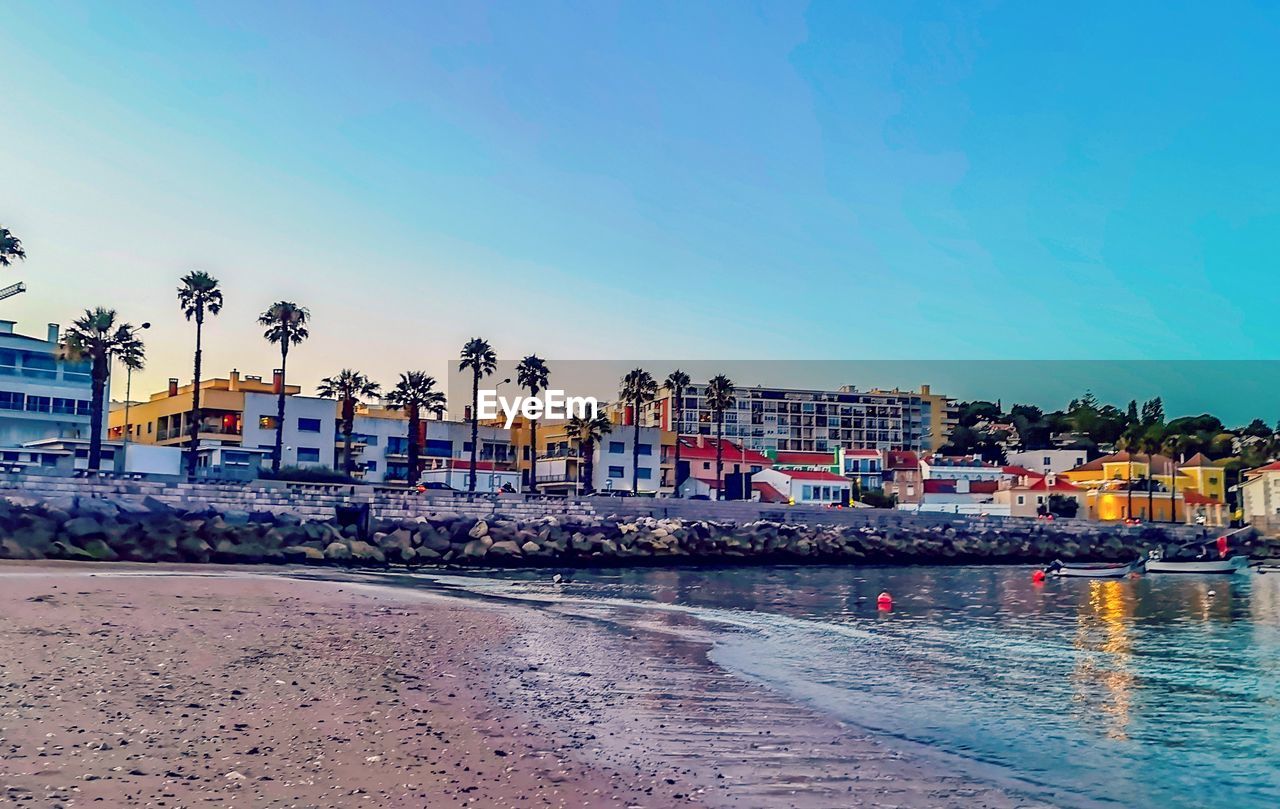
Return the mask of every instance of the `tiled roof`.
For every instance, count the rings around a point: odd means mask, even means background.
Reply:
[[[919,457],[915,452],[902,450],[892,450],[888,452],[887,467],[892,470],[914,469],[918,469],[919,465]]]
[[[753,490],[760,493],[760,501],[767,503],[784,503],[788,502],[788,498],[769,484],[761,482],[753,482],[752,486]]]
[[[814,466],[833,466],[836,462],[834,453],[794,451],[778,451],[774,462],[781,465]]]
[[[685,436],[679,439],[681,448],[681,460],[709,460],[714,461],[716,454],[716,448],[717,438],[705,438],[701,447],[697,439]],[[723,440],[722,463],[740,462],[744,461],[744,456],[742,447],[727,440]],[[757,465],[768,468],[772,466],[774,462],[766,456],[754,450],[746,449],[745,454],[745,463],[753,465]]]
[[[880,451],[872,449],[849,449],[845,451],[845,455],[849,457],[880,457]]]
[[[1075,492],[1084,491],[1081,487],[1076,486],[1064,478],[1060,477],[1056,478],[1052,486],[1048,486],[1048,478],[1042,476],[1041,478],[1027,485],[1025,489],[1031,491],[1060,491]]]
[[[1280,472],[1280,460],[1251,470],[1249,470],[1245,473],[1248,476],[1252,476],[1263,473],[1272,472]]]
[[[1043,473],[1034,471],[1021,466],[1012,465],[1003,467],[1004,474],[1020,477],[1044,477]]]
[[[848,479],[830,472],[820,471],[780,470],[775,470],[779,473],[788,476],[794,480],[838,482],[843,483],[849,483]]]
[[[1203,504],[1216,504],[1222,502],[1214,498],[1206,496],[1193,489],[1178,493],[1183,497],[1185,503],[1189,505],[1194,504],[1200,505]]]
[[[1070,472],[1103,471],[1105,464],[1128,463],[1131,457],[1134,464],[1147,464],[1149,458],[1154,474],[1168,474],[1174,465],[1173,460],[1166,456],[1159,454],[1148,455],[1143,453],[1130,453],[1125,450],[1108,456],[1104,456],[1072,469]]]
[[[1213,463],[1209,458],[1202,453],[1197,452],[1192,458],[1180,465],[1182,468],[1201,467],[1211,466]]]

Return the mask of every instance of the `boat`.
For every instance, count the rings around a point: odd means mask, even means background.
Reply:
[[[1157,558],[1148,559],[1145,566],[1146,572],[1153,573],[1231,574],[1249,567],[1249,558],[1245,555],[1238,555],[1225,558],[1207,559],[1169,560]]]
[[[1046,574],[1062,577],[1107,578],[1123,578],[1142,568],[1142,560],[1125,563],[1073,563],[1057,560],[1044,570]]]

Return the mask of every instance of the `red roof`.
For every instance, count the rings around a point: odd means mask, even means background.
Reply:
[[[680,444],[681,460],[715,460],[717,439],[713,438],[703,438],[701,447],[697,438],[680,437]],[[744,458],[742,447],[727,440],[723,440],[722,462],[728,463],[735,462],[742,462]],[[771,467],[774,462],[766,456],[754,450],[745,449],[745,463],[752,465],[758,465],[765,468]]]
[[[767,503],[784,503],[788,502],[788,498],[769,484],[761,482],[753,482],[753,490],[760,493],[760,501]]]
[[[919,466],[919,459],[916,453],[912,451],[892,450],[888,452],[887,468],[891,470],[918,470]]]
[[[845,456],[856,457],[880,457],[880,451],[872,449],[850,449],[845,451]]]
[[[849,483],[848,479],[830,472],[822,471],[806,471],[785,469],[787,470],[774,470],[781,474],[786,475],[794,480],[815,481],[824,481],[845,483]]]
[[[835,453],[793,451],[778,451],[774,463],[784,465],[809,466],[834,466],[836,462]]]
[[[1222,502],[1214,498],[1208,497],[1195,490],[1190,489],[1183,492],[1179,492],[1182,496],[1186,504],[1217,504]]]
[[[1280,471],[1280,460],[1267,465],[1247,471],[1245,474],[1248,476],[1252,476],[1263,473],[1275,471]]]
[[[1048,479],[1045,477],[1041,477],[1024,488],[1031,491],[1082,491],[1082,489],[1074,485],[1064,478],[1060,477],[1056,478],[1052,486],[1048,486]]]
[[[1034,471],[1021,466],[1013,465],[1003,467],[1003,473],[1007,475],[1011,475],[1019,477],[1044,477],[1043,473]]]

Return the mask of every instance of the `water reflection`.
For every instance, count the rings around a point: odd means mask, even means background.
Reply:
[[[1089,598],[1080,605],[1077,621],[1074,648],[1079,652],[1072,675],[1074,717],[1082,724],[1094,724],[1099,717],[1103,718],[1106,736],[1113,739],[1126,740],[1129,723],[1135,677],[1131,667],[1133,641],[1129,627],[1133,611],[1132,591],[1123,582],[1112,580],[1089,581]]]

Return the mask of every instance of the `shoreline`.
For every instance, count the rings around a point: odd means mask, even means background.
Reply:
[[[1,603],[14,620],[0,633],[15,659],[6,662],[0,708],[0,784],[34,790],[59,781],[63,806],[89,803],[93,794],[128,806],[171,793],[177,804],[251,794],[254,806],[467,805],[667,806],[683,801],[712,806],[1023,806],[1043,805],[902,750],[711,662],[692,618],[637,609],[623,622],[574,605],[507,606],[444,591],[314,575],[321,571],[204,566],[42,563],[0,563]],[[104,711],[119,710],[119,698],[167,742],[145,743],[143,758],[189,761],[193,749],[205,757],[202,771],[161,777],[90,745],[107,737]],[[30,767],[40,742],[32,723],[70,736],[52,773]],[[223,682],[231,674],[256,680],[229,700],[219,683],[176,676],[197,659]],[[271,721],[219,722],[183,747],[172,741],[208,724],[214,699],[219,716],[274,715]],[[114,666],[123,653],[146,662],[133,682]],[[316,737],[328,714],[335,714],[348,736]],[[159,697],[145,692],[157,674],[175,679]],[[304,674],[275,677],[287,660]],[[108,623],[94,623],[92,610],[111,610]],[[59,676],[57,689],[39,693],[39,685]],[[447,734],[452,755],[442,755],[440,733]],[[307,740],[325,749],[317,760]],[[233,750],[224,734],[242,741]]]

